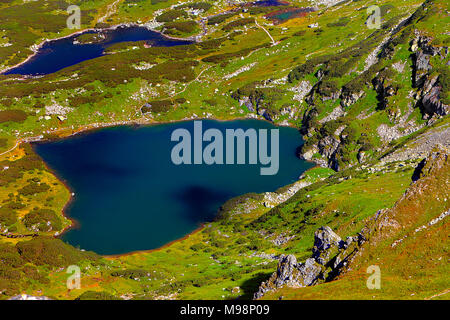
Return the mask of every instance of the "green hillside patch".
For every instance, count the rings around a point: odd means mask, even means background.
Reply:
[[[56,267],[65,267],[79,263],[82,260],[97,260],[99,257],[95,254],[91,252],[83,252],[69,245],[58,239],[47,237],[37,237],[31,240],[20,242],[16,245],[18,253],[20,254],[21,258],[28,262],[38,265],[48,265]]]
[[[233,13],[229,13],[221,14],[211,17],[208,18],[208,20],[207,24],[210,25],[214,25],[219,24],[232,17],[236,15],[238,13],[231,12]]]
[[[254,18],[242,18],[237,20],[236,20],[229,23],[225,25],[222,29],[225,31],[230,31],[235,29],[236,28],[256,23]]]
[[[194,21],[175,21],[171,22],[167,22],[164,26],[165,30],[165,33],[170,34],[189,34],[193,33],[198,30],[198,26],[196,22]]]
[[[35,208],[23,217],[23,222],[26,227],[31,230],[41,231],[42,232],[57,231],[61,230],[62,224],[58,216],[54,211],[50,209],[45,209]]]
[[[15,211],[10,209],[11,208],[0,207],[0,225],[6,226],[7,227],[12,225],[17,222],[17,215]]]
[[[172,110],[173,102],[169,100],[154,100],[144,105],[141,109],[142,113],[153,112],[157,113],[160,112],[168,112],[171,108]]]
[[[171,22],[179,18],[184,18],[188,17],[188,14],[183,10],[169,10],[160,15],[156,17],[156,21],[161,22]]]
[[[312,244],[314,232],[317,228],[323,225],[328,225],[339,234],[344,237],[355,233],[361,229],[366,218],[374,214],[377,210],[391,206],[405,190],[411,181],[412,169],[407,167],[404,171],[396,171],[383,174],[370,175],[361,171],[353,171],[346,174],[347,178],[343,179],[337,175],[302,189],[284,204],[274,208],[251,223],[252,229],[259,230],[264,229],[270,231],[290,230],[302,235],[299,242],[295,244],[295,249],[305,253]]]

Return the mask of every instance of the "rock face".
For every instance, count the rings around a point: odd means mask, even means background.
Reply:
[[[257,111],[256,110],[252,103],[248,97],[243,97],[243,98],[239,100],[239,103],[241,107],[243,104],[247,107],[249,111],[253,112]]]
[[[332,120],[335,120],[347,114],[346,113],[343,107],[339,105],[329,114],[325,117],[320,120],[319,123],[325,123]]]
[[[424,85],[421,93],[422,97],[421,102],[424,113],[431,115],[436,114],[440,116],[446,115],[450,113],[450,106],[445,104],[441,102],[440,96],[442,88],[439,82],[439,77],[435,76],[436,77],[427,78]]]
[[[314,285],[318,283],[332,280],[342,272],[347,264],[348,260],[356,253],[357,248],[365,241],[366,237],[362,232],[355,237],[348,237],[345,242],[334,232],[327,225],[316,230],[314,237],[314,245],[311,258],[306,259],[305,263],[298,263],[296,257],[293,255],[282,256],[278,265],[277,271],[273,273],[270,279],[260,285],[259,289],[254,295],[255,299],[261,298],[264,294],[268,292],[284,286],[296,287],[296,288]]]
[[[433,39],[426,37],[418,35],[413,41],[411,45],[411,49],[414,53],[413,58],[413,76],[414,86],[419,87],[424,81],[424,77],[427,73],[427,71],[432,69],[432,66],[430,64],[430,58],[438,53],[438,50],[430,44]]]
[[[320,140],[318,144],[319,150],[320,153],[324,156],[329,159],[331,159],[334,154],[339,146],[340,141],[337,140],[336,137],[332,136],[325,136],[324,138]]]
[[[450,106],[445,104],[441,101],[442,81],[441,76],[429,74],[433,72],[433,69],[430,63],[430,58],[434,56],[439,55],[442,59],[446,57],[448,53],[448,48],[441,49],[432,45],[432,38],[419,35],[412,41],[411,49],[414,53],[413,58],[413,84],[418,90],[417,95],[418,99],[418,103],[424,114],[431,116],[435,114],[439,116],[443,116],[450,113]]]
[[[388,105],[388,101],[387,98],[393,96],[397,94],[397,89],[390,79],[386,76],[377,75],[373,80],[373,83],[375,91],[377,92],[378,106],[379,109],[386,109]]]
[[[366,92],[362,91],[356,93],[344,90],[343,90],[341,94],[341,102],[340,102],[342,107],[348,107],[355,103],[366,94],[364,93]]]
[[[263,203],[265,207],[272,208],[281,203],[286,201],[291,197],[299,190],[311,184],[312,182],[306,180],[301,177],[300,176],[300,180],[296,182],[284,192],[280,193],[274,192],[266,192],[264,195]]]
[[[295,93],[294,96],[294,100],[296,100],[300,102],[302,102],[305,97],[310,91],[312,88],[312,86],[309,81],[303,80],[298,85],[290,89],[292,91]]]
[[[320,228],[315,232],[313,252],[312,256],[316,261],[322,265],[324,265],[330,260],[330,256],[333,254],[334,249],[338,249],[343,247],[343,243],[342,239],[327,226],[325,226]]]

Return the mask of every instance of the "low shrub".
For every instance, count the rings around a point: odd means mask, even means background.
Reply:
[[[49,209],[43,209],[35,208],[24,216],[23,221],[24,225],[29,229],[35,227],[39,231],[44,232],[53,231],[57,231],[61,230],[62,226],[61,220],[53,210]]]
[[[225,13],[227,14],[222,14],[218,15],[208,18],[208,22],[207,23],[208,25],[212,25],[219,24],[223,22],[227,19],[232,17],[238,13]]]
[[[148,271],[141,269],[128,269],[126,270],[120,270],[111,272],[111,276],[118,277],[128,278],[131,279],[136,279],[146,277],[148,277],[149,273]]]
[[[167,112],[172,109],[173,103],[169,100],[156,100],[150,102],[142,107],[141,110],[143,113],[152,112],[158,113],[161,112]]]
[[[351,20],[347,17],[340,17],[336,22],[328,23],[327,26],[330,27],[342,27],[347,25],[350,21]]]
[[[250,24],[255,23],[255,19],[253,18],[243,18],[236,20],[229,23],[222,28],[225,31],[230,31],[238,27],[244,26]]]
[[[295,36],[303,36],[307,33],[306,32],[305,30],[301,30],[296,32],[292,35]]]
[[[12,225],[17,222],[17,216],[15,211],[4,207],[1,207],[0,210],[0,224],[5,226],[9,226]]]
[[[28,196],[47,191],[51,188],[50,187],[48,184],[44,183],[42,183],[30,182],[30,183],[19,189],[18,191],[20,195]]]
[[[195,31],[197,27],[197,23],[194,21],[175,21],[171,22],[167,22],[164,26],[164,28],[170,31],[177,31],[185,33],[191,33]]]
[[[94,252],[81,251],[69,245],[58,239],[50,237],[39,236],[32,239],[33,240],[19,242],[15,245],[20,255],[24,260],[37,265],[48,265],[56,267],[66,267],[70,265],[77,264],[83,260],[89,260],[94,261],[100,259]]]
[[[17,110],[14,109],[10,110],[0,111],[0,123],[9,122],[7,121],[17,122],[21,123],[27,119],[27,113],[22,110]]]
[[[120,299],[113,295],[103,291],[99,292],[95,291],[86,291],[75,299],[76,300],[120,300]]]
[[[179,10],[175,9],[176,10],[171,10],[167,11],[160,15],[156,17],[156,21],[159,22],[169,22],[173,21],[178,18],[185,18],[189,15],[183,10]]]

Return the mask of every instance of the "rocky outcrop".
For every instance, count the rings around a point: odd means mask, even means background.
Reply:
[[[413,86],[417,87],[421,86],[424,82],[428,71],[432,69],[432,67],[430,64],[430,58],[435,55],[440,51],[431,45],[432,38],[419,35],[413,39],[410,50],[414,52],[413,57]]]
[[[293,99],[298,101],[301,102],[302,102],[306,95],[311,91],[312,87],[312,86],[309,81],[303,80],[297,85],[289,90],[294,92],[294,96]]]
[[[265,207],[272,208],[276,206],[281,203],[285,202],[301,189],[305,187],[310,185],[313,181],[300,177],[301,180],[300,180],[296,182],[292,185],[285,191],[280,193],[276,192],[268,192],[264,193],[263,204]]]
[[[331,159],[339,146],[340,141],[335,137],[333,136],[326,136],[319,141],[318,146],[320,154],[324,156],[329,159]]]
[[[423,88],[421,92],[421,101],[422,109],[427,115],[431,115],[436,114],[440,116],[446,115],[450,113],[450,106],[443,103],[440,98],[442,87],[439,82],[440,76],[435,76],[433,77],[427,78],[424,84]]]
[[[411,141],[402,148],[386,155],[381,158],[381,163],[383,164],[392,162],[405,161],[415,160],[424,157],[431,152],[433,148],[437,147],[441,149],[446,150],[450,149],[450,125],[447,124],[442,126],[431,129]]]
[[[365,93],[362,89],[361,91],[356,93],[345,90],[343,90],[340,97],[341,98],[341,102],[340,102],[342,107],[348,107],[354,104],[355,103],[365,95]]]
[[[306,146],[306,145],[300,148],[298,156],[302,159],[315,162],[319,166],[332,168],[334,170],[338,171],[344,168],[339,168],[338,161],[339,154],[339,149],[341,145],[341,134],[345,126],[341,126],[333,134],[324,136],[315,144]],[[318,153],[321,157],[315,157]]]
[[[319,123],[325,123],[332,120],[335,120],[345,115],[346,113],[342,106],[340,105],[338,106],[332,110],[332,112],[325,117],[320,120],[319,119]]]
[[[310,161],[314,158],[313,157],[319,150],[317,145],[314,145],[305,150],[301,149],[299,153],[298,154],[299,158],[302,159]]]
[[[365,162],[367,155],[365,151],[361,150],[359,150],[357,155],[357,159],[360,164]]]
[[[249,98],[245,96],[239,100],[239,104],[240,106],[245,105],[249,111],[254,112],[256,111],[256,109],[253,105]]]
[[[389,77],[384,74],[378,74],[373,80],[373,84],[374,88],[377,93],[378,105],[378,109],[379,109],[383,110],[387,108],[388,104],[388,102],[387,98],[396,95],[397,93],[398,88],[396,86]]]
[[[449,155],[450,153],[448,149],[442,146],[435,146],[429,154],[421,163],[416,169],[415,176],[416,174],[416,178],[413,177],[413,180],[418,180],[422,178],[432,176],[436,173],[443,168],[448,165],[449,159]]]
[[[267,109],[262,108],[258,108],[257,112],[258,114],[259,115],[263,117],[267,120],[269,121],[273,121],[272,115],[269,113]]]
[[[338,249],[343,246],[342,243],[342,239],[327,226],[318,229],[315,233],[313,252],[312,256],[319,264],[324,265],[330,260],[334,250],[332,249]]]
[[[412,182],[405,192],[392,208],[379,210],[372,218],[368,219],[364,228],[355,236],[343,240],[327,226],[319,228],[314,235],[314,244],[311,257],[302,263],[298,262],[295,256],[291,255],[280,257],[277,269],[268,280],[261,284],[258,291],[254,295],[255,299],[261,298],[264,294],[286,286],[298,288],[314,285],[333,280],[348,270],[358,268],[360,262],[357,257],[365,253],[360,247],[369,242],[373,246],[389,244],[389,248],[395,248],[412,234],[416,234],[436,224],[450,216],[450,211],[447,204],[448,192],[445,187],[448,183],[449,171],[449,152],[447,148],[440,146],[434,148],[421,163],[417,166],[412,178]],[[438,183],[438,189],[443,191],[437,200],[444,209],[434,216],[424,224],[422,218],[423,211],[412,208],[423,208],[423,201],[434,197],[433,184]],[[402,237],[398,238],[399,233]]]
[[[432,68],[429,62],[431,56],[430,54],[426,54],[421,50],[416,53],[415,53],[413,57],[414,61],[414,69],[413,82],[416,87],[418,87],[422,85],[424,81],[426,75],[428,71],[432,69]]]
[[[414,39],[411,45],[411,51],[413,51],[413,86],[418,89],[416,96],[418,103],[426,117],[429,117],[434,115],[443,116],[450,113],[450,106],[445,104],[441,101],[442,83],[444,75],[442,74],[439,75],[433,74],[433,68],[430,62],[431,57],[438,55],[443,59],[448,55],[448,48],[444,47],[442,48],[431,45],[432,38],[418,35]]]
[[[349,261],[357,251],[357,249],[362,243],[366,241],[367,236],[362,232],[354,237],[349,237],[344,241],[334,232],[327,226],[319,228],[315,233],[314,238],[314,246],[312,250],[312,256],[302,263],[298,263],[294,255],[281,256],[277,269],[268,280],[261,284],[258,291],[254,295],[255,299],[261,298],[265,293],[286,286],[297,288],[309,286],[334,279],[344,270]]]
[[[323,5],[327,7],[332,6],[337,4],[342,0],[312,0],[314,1],[310,1],[316,6]]]

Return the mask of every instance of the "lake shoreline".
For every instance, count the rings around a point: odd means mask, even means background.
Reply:
[[[101,256],[107,259],[113,259],[130,256],[133,255],[142,254],[146,254],[154,252],[157,252],[167,248],[175,244],[176,243],[183,241],[187,239],[191,236],[196,234],[202,231],[209,222],[205,222],[200,224],[200,226],[195,229],[184,236],[180,238],[175,239],[157,248],[152,249],[148,249],[138,250],[128,252],[119,254],[105,255],[101,254]]]
[[[96,28],[94,27],[85,29],[63,36],[51,39],[46,39],[42,40],[39,44],[33,45],[29,48],[33,53],[24,60],[25,61],[20,62],[13,66],[4,68],[0,70],[0,76],[16,68],[20,67],[35,57],[45,44],[73,37],[84,34],[90,32],[97,32],[115,30],[122,27],[141,27],[157,33],[166,38],[171,40],[188,41],[198,42],[196,39],[196,35],[185,38],[176,37],[170,36],[165,34],[160,31],[154,29],[145,24],[131,23],[124,23],[116,25],[106,28]],[[20,76],[20,78],[33,78],[40,77],[43,75],[30,75],[12,74],[10,75]]]
[[[148,254],[161,251],[179,242],[186,240],[190,237],[199,233],[205,229],[211,222],[202,222],[200,226],[182,237],[171,241],[157,248],[151,249],[136,250],[120,254],[105,255],[101,254],[99,255],[107,259],[115,259],[135,255],[144,254]],[[317,168],[321,166],[316,165],[304,171],[302,174],[304,174],[309,171]]]
[[[131,127],[144,127],[156,125],[195,121],[208,120],[223,122],[239,120],[253,120],[264,121],[273,125],[278,126],[275,124],[262,117],[257,119],[250,117],[238,117],[234,118],[206,118],[159,121],[147,120],[139,119],[127,121],[123,121],[95,124],[81,126],[74,131],[66,128],[61,130],[63,132],[53,133],[57,136],[41,138],[41,139],[28,142],[32,146],[36,143],[56,141],[71,137],[77,135],[85,135],[102,129],[126,126]],[[67,210],[73,202],[75,200],[76,194],[70,185],[62,177],[49,167],[47,163],[41,158],[47,170],[56,177],[69,192],[70,197],[65,204],[62,210],[62,216],[71,222],[71,223],[53,237],[59,238],[73,228],[81,228],[81,223],[76,219],[70,216],[67,212]],[[137,250],[119,254],[114,254],[110,255],[106,254],[99,254],[106,258],[114,258],[142,253],[148,253],[158,251],[168,247],[177,242],[185,240],[192,235],[204,229],[209,222],[204,222],[198,227],[184,236],[171,241],[157,248]],[[298,128],[291,124],[285,127]],[[312,169],[312,168],[305,170],[305,172]]]
[[[15,65],[1,69],[0,70],[0,75],[1,75],[11,70],[21,66],[31,60],[45,44],[60,40],[65,39],[86,33],[91,31],[96,32],[112,30],[122,27],[142,27],[154,32],[158,33],[162,36],[168,39],[174,40],[185,41],[200,42],[198,39],[204,36],[205,32],[203,31],[198,34],[189,36],[185,38],[172,36],[168,35],[149,26],[148,23],[149,22],[140,24],[135,22],[125,22],[127,23],[122,23],[105,28],[98,28],[92,27],[84,29],[71,33],[67,35],[54,38],[51,39],[45,38],[38,44],[34,44],[29,48],[33,53],[29,56],[23,61],[18,63]],[[22,78],[32,78],[41,76],[25,75],[16,74]],[[285,0],[280,0],[282,1],[278,1],[280,6],[284,5],[288,5],[291,3]],[[249,4],[254,4],[259,1],[249,2]],[[212,16],[207,17],[202,19],[207,19]],[[238,8],[232,7],[233,8],[239,10],[239,6]],[[220,13],[216,15],[224,14]]]
[[[150,126],[164,124],[179,123],[191,121],[195,121],[212,120],[220,122],[234,121],[239,120],[253,120],[264,121],[278,127],[288,127],[298,129],[295,125],[289,123],[289,125],[279,125],[261,116],[256,118],[243,116],[238,117],[228,118],[218,118],[214,117],[204,118],[187,118],[175,120],[156,121],[143,118],[132,120],[109,122],[99,123],[95,123],[87,125],[82,125],[76,129],[64,128],[50,132],[48,134],[57,136],[37,137],[30,142],[33,143],[55,141],[77,135],[87,134],[101,129],[119,127],[124,126],[133,127]],[[22,142],[29,143],[26,140]],[[69,133],[66,131],[73,131]]]

